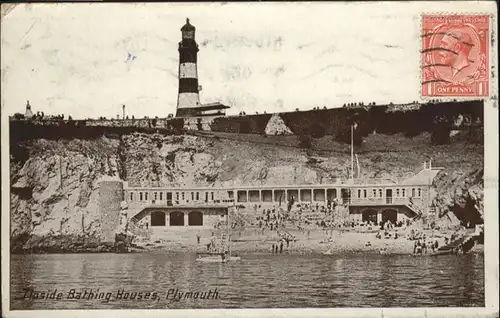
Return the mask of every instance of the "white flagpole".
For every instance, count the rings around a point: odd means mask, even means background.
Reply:
[[[359,160],[357,154],[355,154],[357,168],[357,172],[356,177],[359,178],[360,174],[360,169]]]
[[[351,166],[350,175],[351,179],[354,179],[354,164],[353,141],[353,134],[354,126],[352,123],[351,128]]]

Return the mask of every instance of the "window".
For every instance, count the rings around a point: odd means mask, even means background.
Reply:
[[[162,201],[163,199],[163,192],[160,192],[159,195],[159,200]]]
[[[377,197],[377,193],[376,189],[373,189],[373,197],[376,198]]]
[[[211,192],[211,199],[213,202],[214,198],[214,192]]]
[[[361,198],[361,191],[362,190],[358,189],[358,198]]]
[[[182,192],[182,200],[185,200],[185,192]]]
[[[158,193],[156,192],[154,192],[154,199],[155,201],[158,200]]]
[[[179,198],[179,192],[176,192],[176,199],[178,202]]]
[[[145,192],[145,199],[147,202],[148,198],[148,192]]]
[[[415,197],[415,188],[412,188],[411,196],[414,197]]]
[[[382,194],[383,193],[381,188],[380,190],[379,188],[379,197],[383,197]]]
[[[421,188],[418,188],[418,197],[421,197]]]
[[[194,201],[194,192],[191,192],[191,200]]]
[[[400,188],[396,189],[396,197],[399,197],[400,195],[400,189],[398,189]]]
[[[363,193],[364,198],[368,197],[367,196],[367,190],[365,189],[364,188]]]
[[[403,198],[406,197],[406,189],[402,189],[402,196]]]
[[[143,201],[143,192],[139,192],[139,200],[142,201]]]
[[[130,201],[133,201],[133,192],[130,192]]]
[[[199,192],[196,192],[196,200],[199,200],[200,194],[199,196]]]

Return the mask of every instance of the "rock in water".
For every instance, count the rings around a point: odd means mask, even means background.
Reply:
[[[132,233],[128,232],[126,233],[116,233],[115,236],[115,241],[114,248],[115,252],[128,252],[133,240],[135,237]]]
[[[266,126],[265,131],[266,135],[293,135],[293,133],[285,124],[283,120],[278,114],[274,114],[270,119]]]

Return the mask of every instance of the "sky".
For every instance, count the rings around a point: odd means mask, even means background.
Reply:
[[[2,112],[10,114],[17,112],[24,113],[26,101],[30,101],[33,111],[42,111],[46,114],[70,114],[74,118],[117,117],[125,103],[127,115],[159,117],[175,114],[178,89],[178,43],[181,37],[180,29],[188,17],[196,29],[196,39],[199,45],[198,70],[201,103],[220,101],[230,107],[229,114],[275,112],[311,109],[317,106],[338,107],[350,102],[403,103],[420,100],[420,16],[426,9],[425,3],[254,3],[210,4],[206,3],[92,4],[68,4],[36,4],[18,5],[2,18],[1,38]]]

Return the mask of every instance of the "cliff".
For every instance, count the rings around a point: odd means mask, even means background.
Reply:
[[[312,140],[308,147],[302,147],[298,136],[269,136],[208,133],[204,134],[165,135],[153,133],[125,133],[117,135],[98,136],[88,139],[75,138],[50,140],[46,139],[11,140],[11,247],[13,251],[31,250],[41,245],[49,245],[56,251],[95,244],[99,241],[100,228],[97,202],[99,181],[112,179],[128,181],[131,186],[204,185],[323,183],[345,176],[351,159],[348,145],[335,141],[331,135]],[[435,180],[436,202],[444,221],[449,211],[462,220],[480,221],[483,210],[483,149],[481,131],[460,131],[455,134],[448,145],[432,145],[430,133],[423,133],[410,138],[402,134],[388,135],[373,133],[365,137],[361,145],[355,147],[363,178],[402,178],[409,175],[420,164],[432,157],[433,165],[446,168]]]

